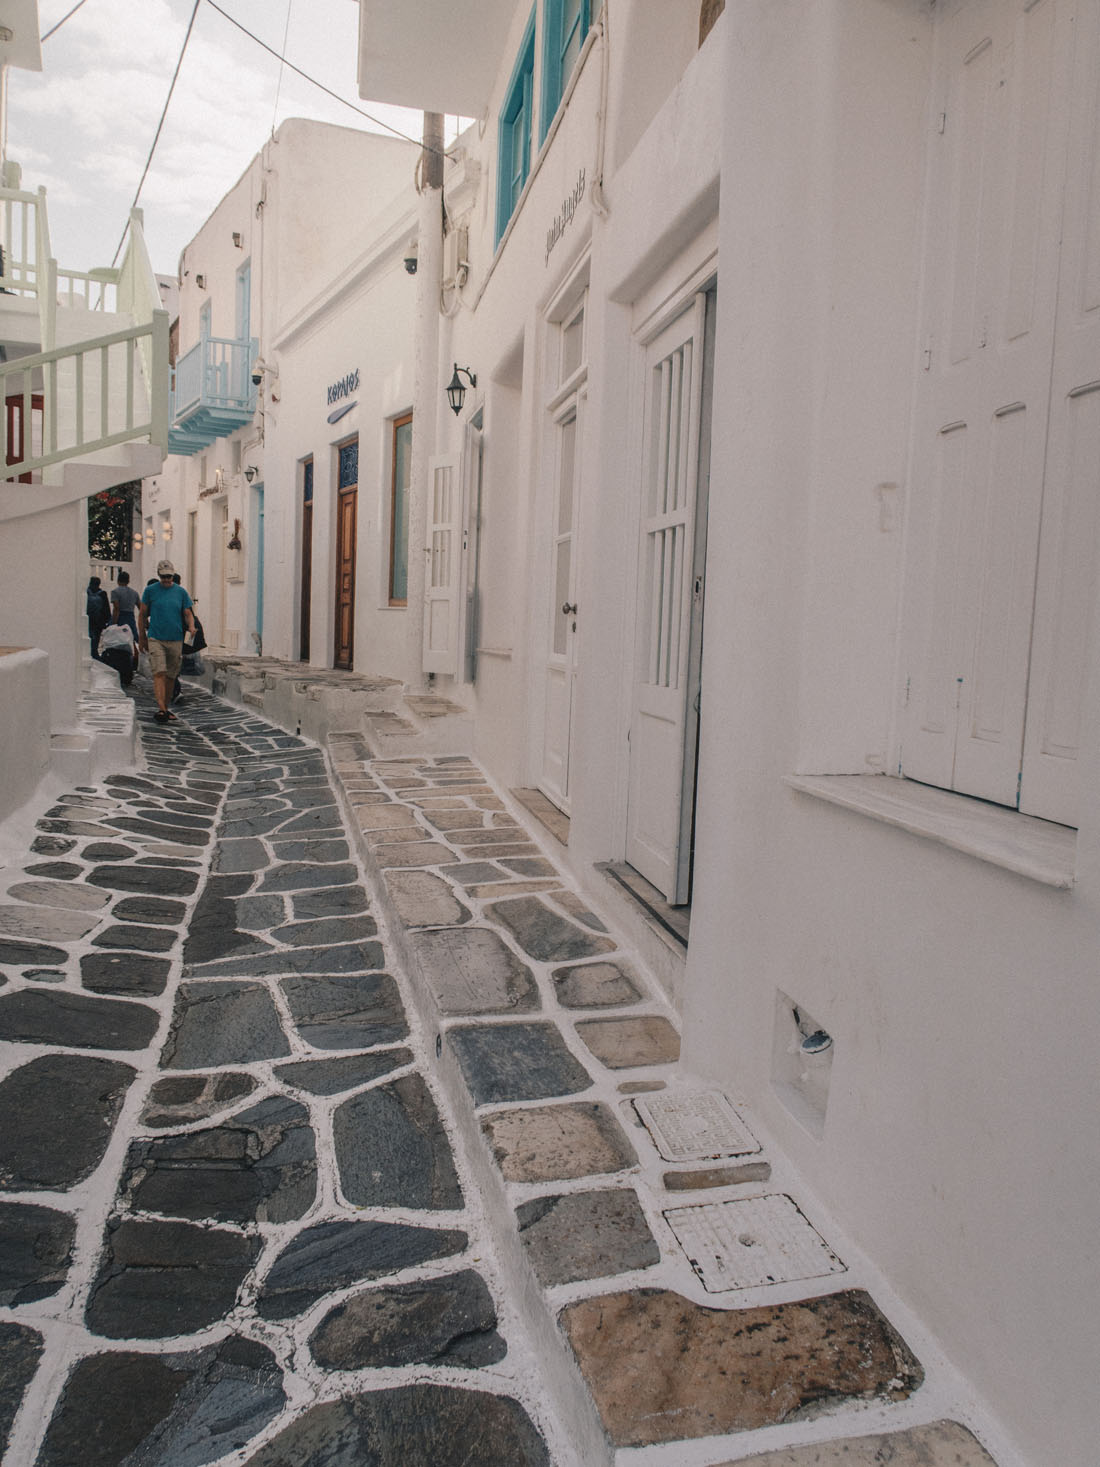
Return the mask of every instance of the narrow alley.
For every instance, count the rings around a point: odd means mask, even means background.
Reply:
[[[358,732],[330,734],[327,750],[196,688],[173,725],[155,727],[141,686],[141,766],[63,795],[40,817],[29,853],[0,872],[0,1354],[0,1435],[4,1467],[352,1467],[540,1467],[880,1464],[989,1467],[980,1419],[960,1379],[767,1147],[738,1103],[681,1072],[676,1018],[630,952],[559,874],[532,822],[463,753],[377,758]]]

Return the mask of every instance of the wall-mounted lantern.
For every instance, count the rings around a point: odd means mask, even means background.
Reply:
[[[249,485],[253,482],[258,472],[255,466],[249,465],[244,470],[244,476]]]
[[[470,387],[476,387],[477,383],[476,375],[466,368],[459,368],[455,362],[452,378],[446,389],[446,394],[450,405],[456,416],[461,413],[465,395],[467,389],[460,379],[460,373],[466,377]]]

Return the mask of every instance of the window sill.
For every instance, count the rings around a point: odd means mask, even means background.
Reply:
[[[1073,889],[1075,879],[1077,831],[1067,827],[899,777],[880,775],[833,775],[807,776],[787,775],[783,782],[794,790],[913,833],[1035,881],[1063,890]]]

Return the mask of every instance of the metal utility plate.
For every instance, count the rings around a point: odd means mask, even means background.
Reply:
[[[652,1137],[661,1157],[671,1162],[684,1162],[755,1153],[761,1149],[726,1097],[718,1091],[685,1093],[666,1092],[636,1099],[634,1103],[637,1113]]]
[[[667,1210],[663,1214],[706,1290],[713,1293],[825,1276],[845,1271],[845,1266],[786,1194],[773,1193],[749,1198]]]

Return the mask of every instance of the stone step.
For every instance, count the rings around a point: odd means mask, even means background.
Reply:
[[[435,1039],[440,1069],[489,1205],[496,1243],[518,1295],[531,1301],[531,1320],[563,1415],[573,1426],[584,1467],[630,1461],[643,1449],[650,1467],[679,1467],[688,1440],[768,1436],[790,1421],[821,1422],[831,1461],[844,1462],[853,1414],[873,1403],[880,1413],[920,1397],[925,1369],[867,1290],[863,1271],[839,1261],[789,1199],[768,1186],[771,1165],[749,1136],[756,1155],[674,1163],[659,1155],[631,1102],[633,1094],[679,1095],[699,1083],[680,1072],[676,1019],[598,914],[576,893],[522,821],[529,812],[509,805],[472,762],[420,752],[370,759],[346,737],[330,739],[331,756],[367,864],[407,968],[422,1022]],[[818,1249],[809,1264],[774,1283],[708,1293],[695,1261],[677,1242],[678,1214],[709,1212],[762,1196],[785,1202]],[[957,1461],[989,1467],[991,1460],[963,1427],[950,1425],[897,1436],[898,1464],[954,1467],[960,1442],[975,1454]],[[734,1250],[766,1242],[742,1231],[733,1238]],[[863,1454],[852,1463],[896,1460]]]

